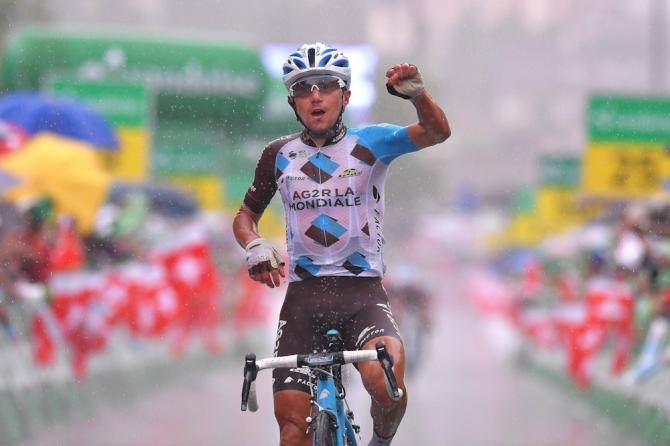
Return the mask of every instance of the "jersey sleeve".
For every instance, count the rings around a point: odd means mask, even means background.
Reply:
[[[388,165],[395,159],[402,155],[419,150],[417,146],[409,137],[407,128],[390,124],[379,124],[359,129],[360,141],[365,145],[383,162]]]
[[[279,149],[278,145],[270,144],[263,151],[258,161],[255,171],[255,175],[251,185],[247,191],[243,202],[246,207],[256,214],[262,214],[271,201],[277,190],[277,185],[275,173],[275,169],[276,159]]]

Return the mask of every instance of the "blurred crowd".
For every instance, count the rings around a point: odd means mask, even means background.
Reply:
[[[51,365],[60,353],[69,356],[75,375],[81,378],[86,375],[88,361],[93,354],[104,352],[111,337],[122,331],[132,340],[151,339],[168,343],[174,355],[183,355],[193,335],[200,335],[206,349],[215,353],[223,349],[220,330],[225,319],[240,333],[266,318],[264,290],[248,279],[246,272],[237,268],[236,247],[225,230],[225,217],[198,212],[174,215],[154,205],[147,193],[131,193],[107,202],[98,211],[94,231],[85,235],[80,233],[73,218],[55,213],[53,202],[46,198],[19,204],[0,201],[0,319],[5,337],[14,342],[30,341],[36,363],[44,367]]]
[[[630,387],[650,379],[658,371],[670,364],[670,350],[667,346],[668,319],[670,315],[670,204],[662,200],[651,200],[613,206],[599,218],[549,239],[535,247],[518,247],[499,252],[491,258],[487,269],[480,269],[469,276],[467,292],[484,312],[504,317],[534,350],[560,352],[564,359],[565,371],[580,388],[590,388],[594,378],[594,360],[603,355],[610,355],[609,373]]]

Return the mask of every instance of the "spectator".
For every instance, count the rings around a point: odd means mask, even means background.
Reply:
[[[666,239],[657,244],[654,257],[658,266],[651,285],[652,295],[652,318],[642,350],[632,374],[632,382],[640,383],[648,379],[661,367],[664,357],[670,356],[670,348],[663,354],[663,348],[666,342],[670,317],[670,240]]]

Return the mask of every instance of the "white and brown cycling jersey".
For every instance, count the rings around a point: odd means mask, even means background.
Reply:
[[[317,147],[305,133],[290,135],[274,141],[265,148],[258,162],[253,182],[246,194],[244,203],[253,212],[261,214],[279,188],[285,210],[287,243],[289,258],[289,281],[297,281],[311,277],[342,276],[381,277],[384,269],[382,255],[383,246],[384,186],[388,166],[397,156],[417,150],[416,145],[408,138],[407,128],[386,124],[380,124],[354,129],[340,128],[336,135],[322,147]]]

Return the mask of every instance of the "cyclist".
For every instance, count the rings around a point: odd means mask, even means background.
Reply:
[[[333,327],[342,333],[346,349],[373,349],[377,341],[384,341],[395,362],[394,370],[405,395],[400,401],[392,401],[386,391],[383,372],[378,363],[360,363],[358,367],[364,386],[372,397],[371,410],[374,432],[370,445],[389,445],[403,416],[408,401],[404,381],[404,349],[381,280],[384,268],[382,259],[385,173],[391,161],[401,155],[442,142],[451,135],[446,115],[427,92],[417,67],[409,64],[397,64],[386,71],[388,92],[411,101],[417,111],[418,122],[407,127],[384,124],[352,129],[343,125],[342,116],[351,94],[349,60],[340,50],[320,43],[304,45],[289,55],[283,67],[283,80],[288,91],[288,102],[304,128],[302,132],[277,139],[266,146],[257,164],[254,179],[234,220],[233,228],[236,239],[245,250],[249,272],[252,278],[273,288],[279,285],[285,275],[283,258],[273,246],[258,234],[257,223],[276,191],[280,191],[285,208],[289,262],[288,289],[280,314],[274,354],[282,355],[320,351],[326,347],[325,331]],[[282,446],[309,445],[306,417],[310,416],[308,371],[275,369],[273,373],[274,402]]]

